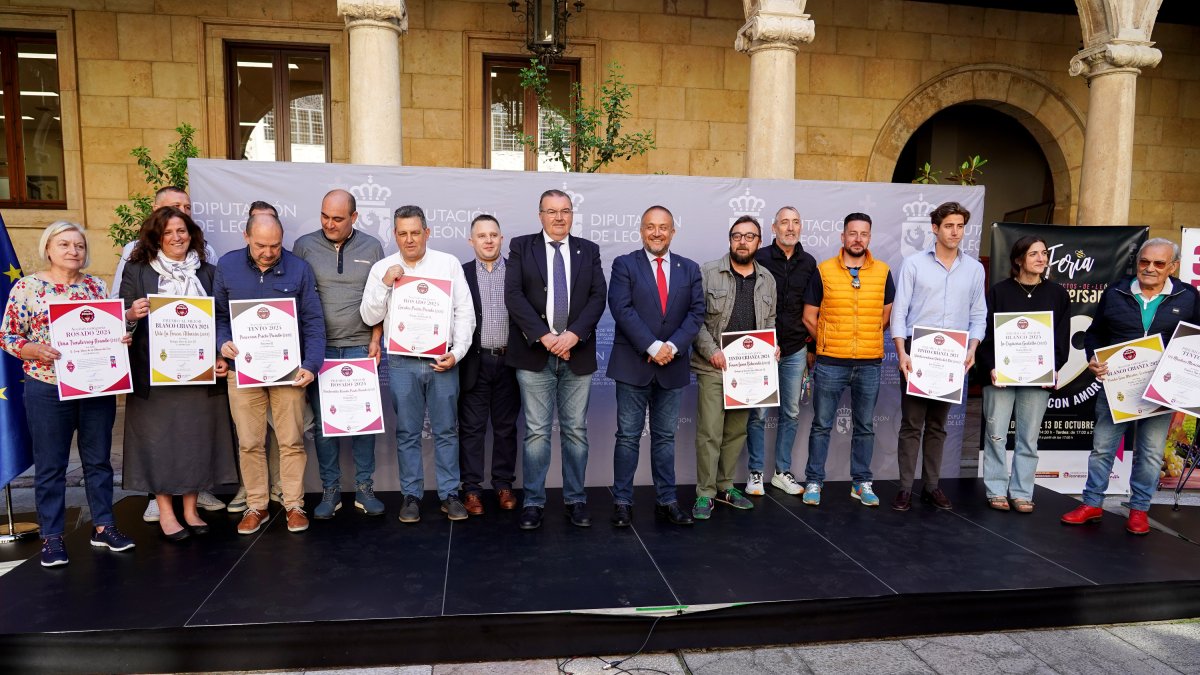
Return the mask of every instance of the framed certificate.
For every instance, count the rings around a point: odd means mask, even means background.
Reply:
[[[60,400],[96,397],[132,392],[132,383],[127,346],[120,341],[125,336],[124,302],[119,299],[52,302],[48,304],[51,346],[62,355],[54,363]]]
[[[999,313],[994,313],[994,341],[996,384],[1008,386],[1051,386],[1055,385],[1053,311]]]
[[[295,300],[288,298],[265,300],[230,300],[230,309],[232,340],[239,351],[236,361],[236,386],[240,388],[289,385],[294,381],[301,362],[299,334]]]
[[[387,353],[432,358],[446,354],[449,350],[448,341],[451,328],[452,292],[452,280],[417,276],[406,274],[395,281],[390,295],[387,319]]]
[[[1102,381],[1113,423],[1121,423],[1168,413],[1169,409],[1155,402],[1145,399],[1143,395],[1147,388],[1164,351],[1161,335],[1155,335],[1128,341],[1096,350],[1095,355],[1098,360],[1107,364],[1108,370]]]
[[[1180,321],[1154,372],[1144,394],[1145,399],[1193,416],[1200,417],[1200,326]]]
[[[969,333],[965,331],[915,326],[909,351],[912,369],[906,384],[906,394],[957,404],[962,403],[965,390],[965,365]]]
[[[384,429],[383,414],[377,368],[373,358],[359,359],[326,359],[319,370],[318,381],[321,409],[320,420],[323,435],[327,437],[351,436],[381,433]]]
[[[216,383],[215,360],[218,356],[215,350],[215,303],[212,297],[172,296],[149,294],[150,307],[147,319],[151,386],[210,384]]]
[[[724,409],[743,409],[779,406],[779,385],[778,364],[775,358],[776,344],[776,330],[770,329],[762,331],[734,332],[723,333],[721,337],[722,352],[725,356],[727,366],[723,374]]]

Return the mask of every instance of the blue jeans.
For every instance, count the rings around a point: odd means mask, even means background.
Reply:
[[[1130,508],[1143,511],[1148,510],[1159,479],[1159,473],[1164,460],[1164,448],[1172,414],[1166,414],[1131,422],[1113,424],[1104,390],[1100,390],[1096,396],[1096,421],[1093,433],[1093,446],[1088,463],[1088,476],[1082,496],[1084,504],[1095,507],[1102,506],[1117,448],[1128,426],[1135,425],[1135,444],[1130,481]]]
[[[647,416],[647,407],[650,413],[651,466],[656,492],[656,503],[663,505],[677,502],[674,471],[675,451],[675,434],[678,422],[678,412],[682,389],[661,387],[655,380],[646,386],[637,386],[617,381],[616,388],[618,423],[614,453],[614,503],[633,505],[633,481],[639,459],[641,437]]]
[[[814,369],[813,403],[814,415],[809,437],[809,453],[805,471],[805,482],[823,483],[831,430],[836,418],[839,404],[846,386],[850,388],[851,424],[851,475],[854,482],[872,481],[871,465],[874,441],[873,416],[880,384],[881,364],[845,366],[816,363]]]
[[[986,493],[989,498],[1006,496],[1016,499],[1032,500],[1038,459],[1038,441],[1050,391],[1039,387],[1006,387],[984,386],[983,391],[984,443],[983,471]],[[1009,427],[1015,411],[1016,418],[1015,447],[1011,475],[1009,475],[1006,448]]]
[[[339,459],[341,437],[327,438],[323,436],[321,420],[322,409],[319,397],[319,388],[315,382],[308,388],[309,400],[315,416],[315,442],[320,478],[324,488],[339,487],[341,475]],[[375,434],[365,434],[350,437],[356,472],[355,477],[356,484],[371,481],[375,468]],[[367,358],[368,347],[364,346],[336,347],[326,346],[325,359],[336,359]]]
[[[422,460],[422,433],[426,411],[428,411],[435,452],[435,472],[439,499],[444,500],[459,490],[459,447],[457,433],[457,402],[459,387],[459,373],[454,369],[441,373],[433,371],[431,359],[394,355],[388,355],[389,386],[397,415],[397,451],[402,494],[421,498],[424,491],[424,472]]]
[[[523,474],[524,506],[545,506],[545,482],[551,460],[551,435],[556,406],[559,422],[562,457],[563,495],[566,504],[587,502],[584,487],[588,450],[586,415],[589,400],[591,375],[577,375],[570,371],[567,362],[550,355],[546,366],[541,371],[516,370],[526,421],[526,432],[523,454]]]
[[[775,469],[779,473],[791,471],[792,449],[797,433],[801,389],[807,365],[807,348],[781,358],[779,365],[780,402],[775,447]],[[746,441],[749,471],[762,473],[765,457],[764,427],[769,408],[755,408],[750,411]]]
[[[66,474],[73,436],[78,430],[78,449],[86,482],[85,489],[93,526],[98,527],[112,525],[113,471],[110,461],[112,434],[116,408],[116,396],[108,396],[60,401],[56,387],[26,376],[23,402],[30,413],[28,420],[32,442],[32,453],[35,466],[35,500],[42,537],[63,535],[65,528],[65,506]]]

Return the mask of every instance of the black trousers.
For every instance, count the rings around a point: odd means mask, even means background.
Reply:
[[[463,493],[480,492],[485,470],[485,440],[489,419],[491,423],[493,443],[491,469],[491,481],[493,489],[511,489],[515,478],[517,451],[516,424],[521,405],[520,392],[514,369],[505,365],[504,356],[482,353],[478,377],[474,386],[468,391],[461,392],[459,398],[460,467]]]
[[[922,465],[923,489],[928,492],[936,489],[938,485],[946,435],[946,424],[952,403],[907,395],[905,379],[902,374],[900,381],[901,393],[901,422],[897,450],[901,489],[911,491],[914,480],[918,454],[922,454]],[[911,349],[911,338],[905,341],[906,350]]]

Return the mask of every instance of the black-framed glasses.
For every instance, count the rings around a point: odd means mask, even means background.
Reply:
[[[757,233],[749,232],[744,233],[733,233],[730,235],[730,239],[735,242],[745,241],[748,242],[752,242],[758,239],[759,235]]]
[[[859,276],[859,268],[847,268],[852,278],[851,287],[858,290],[861,286],[861,282]]]

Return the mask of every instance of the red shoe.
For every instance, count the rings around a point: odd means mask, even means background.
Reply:
[[[1126,528],[1129,533],[1137,535],[1146,535],[1151,531],[1148,522],[1147,512],[1130,508]]]
[[[1079,507],[1061,517],[1061,523],[1069,525],[1080,525],[1094,521],[1099,521],[1104,513],[1102,508],[1085,505],[1080,505]]]

